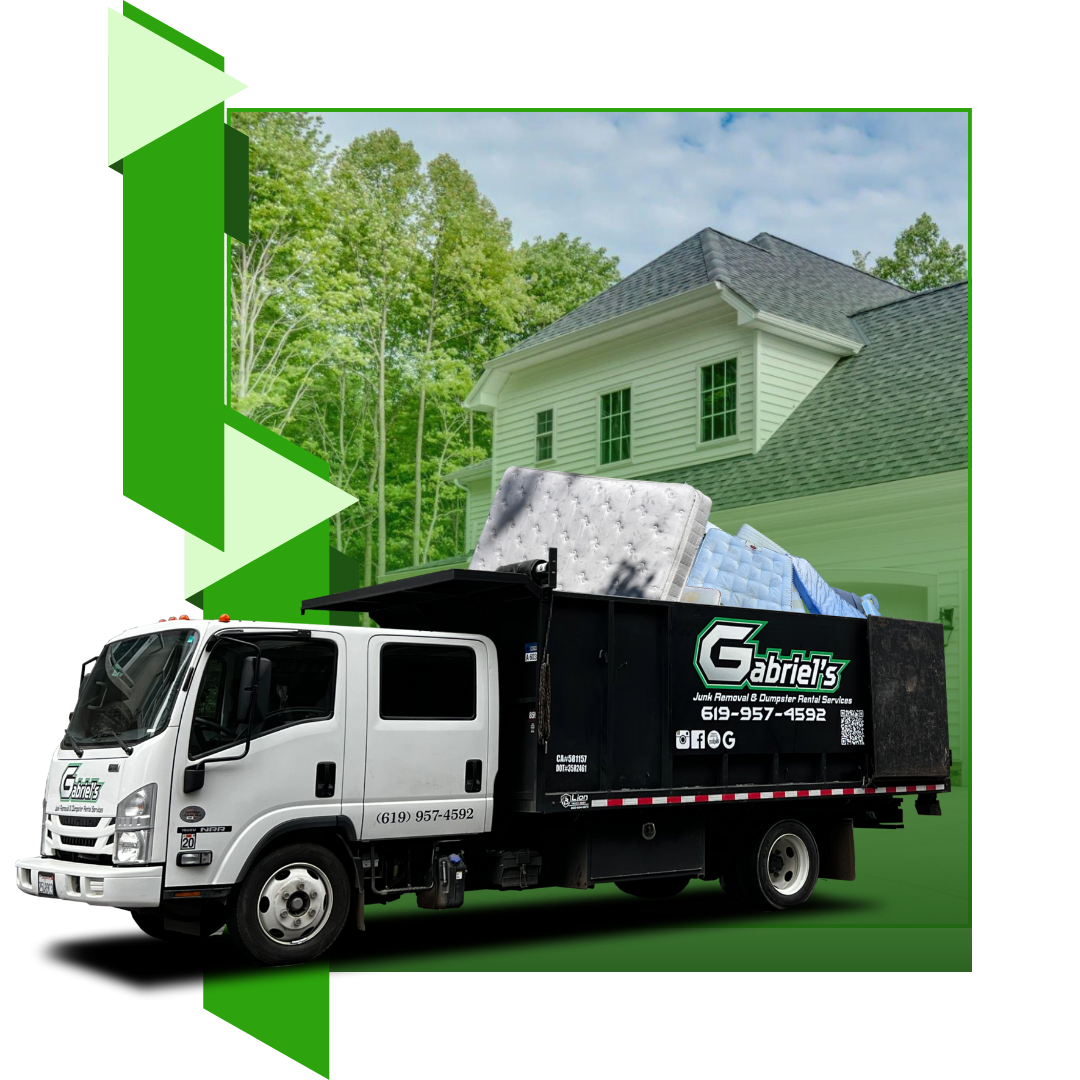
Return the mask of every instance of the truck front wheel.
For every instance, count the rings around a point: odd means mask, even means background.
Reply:
[[[738,876],[740,888],[755,906],[777,909],[794,907],[806,901],[816,885],[819,869],[818,847],[810,830],[799,821],[788,819],[774,824],[760,837],[747,843]]]
[[[266,965],[286,965],[306,962],[323,953],[338,937],[347,919],[352,889],[344,869],[333,853],[319,845],[298,843],[276,849],[257,861],[233,896],[228,923],[230,933],[251,956]]]

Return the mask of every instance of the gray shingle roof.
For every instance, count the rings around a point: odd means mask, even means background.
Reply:
[[[968,290],[966,282],[918,294],[855,314],[854,321],[868,342],[858,355],[841,359],[755,455],[653,474],[642,479],[687,482],[711,497],[714,511],[966,468],[968,463]]]
[[[902,288],[763,232],[748,243],[705,228],[508,351],[516,352],[598,324],[712,282],[722,282],[760,310],[853,339],[858,339],[849,317],[852,312],[912,295]]]

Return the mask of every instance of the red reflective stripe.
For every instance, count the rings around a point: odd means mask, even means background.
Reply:
[[[638,805],[650,805],[654,802],[652,797],[639,797],[637,800]]]
[[[620,798],[613,798],[608,800],[608,806],[620,806],[623,804],[623,800]]]
[[[694,797],[694,802],[709,802],[709,795],[698,795]]]
[[[809,789],[806,790],[799,790],[795,793],[797,797],[809,797]]]

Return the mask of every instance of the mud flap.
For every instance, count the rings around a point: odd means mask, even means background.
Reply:
[[[819,851],[819,877],[824,878],[849,881],[855,880],[855,856],[852,818],[843,818],[810,823]]]

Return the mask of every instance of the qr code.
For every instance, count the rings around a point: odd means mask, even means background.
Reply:
[[[864,746],[864,710],[840,709],[841,721],[841,746]]]

